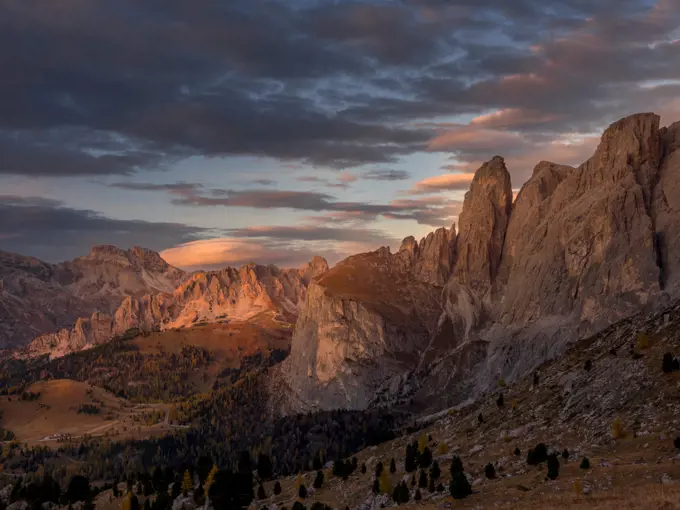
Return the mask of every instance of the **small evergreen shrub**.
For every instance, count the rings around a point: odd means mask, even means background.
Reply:
[[[324,475],[322,470],[318,470],[316,474],[315,481],[314,479],[313,485],[315,489],[319,489],[322,487],[324,480]]]
[[[266,499],[266,493],[264,488],[261,483],[258,487],[257,494],[257,499],[260,500]]]
[[[472,494],[472,489],[465,475],[462,462],[458,456],[456,456],[452,459],[451,470],[451,476],[452,476],[449,488],[451,496],[455,499],[462,499]]]
[[[436,480],[440,477],[441,473],[440,467],[438,461],[435,460],[432,464],[429,471],[430,475],[430,479],[435,480]]]
[[[543,462],[546,462],[548,457],[548,453],[546,445],[543,443],[539,443],[534,449],[530,449],[527,456],[527,464],[532,465],[537,465]]]
[[[496,402],[496,403],[499,408],[504,406],[504,398],[502,393],[501,393],[498,398]]]
[[[420,501],[422,500],[422,496],[420,491],[421,490],[417,489],[414,496],[414,500],[416,501]]]
[[[301,499],[305,499],[307,496],[307,492],[306,488],[304,484],[301,484],[298,491],[298,495]]]
[[[492,463],[488,463],[485,467],[485,476],[489,479],[494,479],[496,476],[495,468]]]
[[[520,456],[521,454],[521,452],[519,448],[517,446],[514,451],[514,455],[516,456]]]
[[[674,441],[674,445],[676,449],[680,449],[680,436],[678,437],[676,437]]]
[[[671,373],[676,371],[680,371],[680,361],[673,356],[670,352],[664,354],[662,361],[662,369],[664,373]]]
[[[566,461],[567,461],[569,457],[569,453],[567,449],[565,448],[562,453],[562,458]]]
[[[559,476],[559,470],[560,466],[558,458],[556,454],[553,454],[548,457],[547,462],[548,471],[547,475],[549,479],[554,480]]]
[[[592,362],[589,358],[585,363],[584,368],[586,371],[590,371],[592,368]]]
[[[396,463],[394,458],[392,458],[390,462],[390,473],[394,474],[396,471]]]
[[[274,487],[274,494],[276,495],[280,495],[282,491],[282,489],[279,481],[276,481]]]
[[[361,474],[365,474],[367,472],[367,468],[365,463],[362,463],[361,466],[360,470]]]
[[[623,422],[617,418],[612,422],[611,427],[611,433],[612,437],[616,440],[624,439],[627,435]]]
[[[428,483],[428,480],[427,475],[424,469],[421,469],[419,474],[418,487],[423,489],[427,487]]]
[[[584,470],[590,469],[590,462],[588,458],[586,457],[584,457],[580,465],[580,469],[586,469]]]
[[[636,342],[636,348],[639,350],[645,350],[649,348],[650,344],[650,340],[648,335],[646,332],[642,332],[637,335]]]

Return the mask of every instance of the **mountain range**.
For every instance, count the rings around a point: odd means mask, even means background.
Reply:
[[[21,356],[58,355],[100,344],[131,330],[159,330],[186,327],[205,322],[249,320],[264,312],[296,324],[289,357],[272,371],[271,389],[278,412],[343,408],[364,409],[374,405],[407,403],[412,408],[426,410],[455,404],[476,396],[501,380],[512,381],[564,351],[573,342],[637,312],[657,309],[679,295],[680,283],[680,122],[661,128],[658,115],[643,112],[615,122],[604,133],[595,154],[578,168],[541,161],[513,202],[512,183],[503,158],[497,155],[479,168],[466,195],[457,226],[437,230],[420,241],[408,236],[395,254],[388,248],[352,256],[329,269],[324,259],[315,258],[303,269],[282,269],[252,264],[236,269],[188,274],[166,264],[158,254],[137,247],[127,251],[107,246],[94,248],[88,256],[57,265],[0,252],[0,346],[17,349]]]

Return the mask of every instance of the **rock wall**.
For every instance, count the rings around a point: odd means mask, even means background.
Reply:
[[[379,257],[379,270],[401,284],[391,289],[381,281],[368,282],[376,268],[353,257],[341,265],[343,278],[319,278],[303,308],[294,335],[291,355],[279,377],[286,382],[289,408],[363,408],[381,401],[395,403],[407,391],[417,406],[472,397],[503,378],[509,381],[562,352],[572,342],[616,321],[678,296],[680,277],[680,122],[660,129],[658,115],[648,113],[629,116],[609,126],[593,156],[577,168],[540,161],[513,204],[510,177],[501,157],[496,156],[477,171],[465,199],[456,237],[455,229],[437,231],[419,243],[407,237],[395,256],[384,250],[363,257]],[[409,295],[416,282],[423,287],[421,306],[403,307],[403,296]],[[362,292],[347,293],[340,282],[364,281]],[[436,323],[420,318],[430,316],[426,309],[439,313]],[[412,356],[419,361],[398,365],[394,361]],[[383,306],[401,302],[396,314]],[[382,398],[388,385],[393,400]]]
[[[78,318],[74,326],[38,336],[24,350],[23,355],[34,356],[46,354],[56,357],[107,342],[114,336],[119,336],[132,328],[147,331],[190,326],[198,322],[214,322],[220,320],[246,320],[264,312],[285,313],[291,317],[296,315],[306,295],[307,288],[312,278],[329,270],[326,261],[316,256],[304,269],[280,269],[274,266],[247,265],[238,269],[230,268],[220,271],[193,273],[174,290],[136,297],[127,296],[112,313],[95,312],[88,318]]]

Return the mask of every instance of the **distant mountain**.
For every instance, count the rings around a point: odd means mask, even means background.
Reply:
[[[626,117],[607,128],[593,157],[577,168],[541,161],[513,203],[510,177],[502,157],[494,157],[476,172],[459,219],[458,231],[442,229],[419,242],[406,238],[397,254],[386,248],[347,259],[311,284],[293,336],[291,355],[280,366],[272,385],[282,412],[337,408],[364,409],[376,404],[409,401],[415,406],[437,408],[476,396],[501,380],[511,381],[561,353],[576,340],[641,311],[655,309],[680,295],[680,122],[660,129],[658,115],[647,113]]]
[[[38,335],[74,325],[79,317],[88,316],[96,312],[108,314],[113,313],[125,297],[139,297],[150,294],[169,293],[187,277],[187,273],[169,265],[155,252],[137,247],[125,251],[112,246],[95,246],[88,255],[71,261],[58,264],[48,264],[37,259],[0,251],[0,347],[15,347],[24,345]]]
[[[128,332],[161,330],[186,327],[201,323],[227,321],[244,321],[263,313],[270,313],[275,320],[278,315],[283,322],[293,323],[306,294],[307,287],[312,278],[328,269],[326,260],[316,257],[303,269],[280,269],[274,266],[246,265],[238,269],[228,268],[221,271],[198,272],[183,276],[177,287],[141,295],[126,295],[112,312],[95,311],[88,317],[78,317],[74,326],[38,336],[24,350],[23,355],[33,356],[48,354],[55,357],[103,343],[116,336],[123,336]]]

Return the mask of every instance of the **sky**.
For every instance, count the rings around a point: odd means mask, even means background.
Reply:
[[[495,155],[504,156],[515,189],[519,189],[542,159],[576,166],[592,155],[604,127],[628,114],[650,111],[660,114],[664,125],[680,120],[680,0],[193,0],[44,0],[0,0],[0,249],[56,262],[87,254],[93,245],[142,246],[157,250],[172,264],[187,269],[233,267],[253,261],[293,268],[319,254],[333,263],[351,254],[390,245],[394,250],[408,234],[419,238],[437,228],[454,224],[475,169]]]

